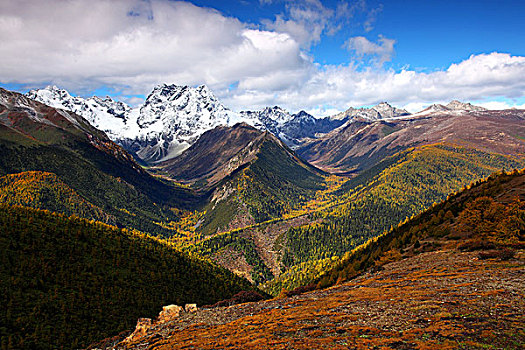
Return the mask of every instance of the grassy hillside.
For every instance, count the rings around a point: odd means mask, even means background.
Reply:
[[[510,173],[493,174],[485,180],[477,181],[462,191],[451,195],[444,201],[432,207],[379,237],[373,239],[346,255],[336,267],[326,273],[316,281],[318,287],[326,287],[353,277],[372,267],[380,267],[386,263],[422,252],[454,247],[467,251],[480,251],[479,258],[483,259],[490,258],[509,259],[514,255],[513,249],[525,249],[525,170],[517,171]]]
[[[0,342],[3,349],[70,349],[85,346],[91,342],[133,328],[138,317],[155,317],[163,305],[188,303],[209,304],[229,297],[242,290],[248,290],[252,288],[248,282],[223,269],[173,249],[165,244],[138,232],[121,229],[101,223],[44,211],[0,204],[0,306]]]
[[[292,210],[298,208],[312,197],[316,191],[322,188],[323,178],[321,172],[298,159],[293,153],[272,136],[268,135],[262,142],[254,160],[236,171],[224,179],[217,189],[211,202],[206,209],[207,213],[201,228],[202,232],[208,234],[220,231],[226,231],[236,227],[230,225],[235,219],[244,216],[253,223],[258,223],[279,217]]]

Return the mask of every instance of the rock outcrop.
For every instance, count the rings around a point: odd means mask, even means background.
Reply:
[[[131,342],[136,340],[140,338],[146,334],[148,329],[153,325],[152,320],[149,318],[139,318],[134,332],[130,335],[123,341],[127,342]]]
[[[134,332],[125,339],[124,342],[125,343],[133,342],[147,334],[149,330],[159,325],[172,321],[176,319],[183,313],[194,313],[198,311],[198,308],[196,304],[187,304],[183,307],[178,305],[173,304],[164,306],[162,310],[155,321],[149,318],[139,318]]]

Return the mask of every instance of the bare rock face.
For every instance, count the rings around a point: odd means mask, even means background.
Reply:
[[[180,313],[184,311],[184,307],[176,305],[172,304],[173,305],[164,306],[162,311],[161,311],[159,315],[156,323],[161,323],[169,321],[175,318],[179,317]]]
[[[196,304],[186,304],[184,307],[173,304],[171,305],[164,306],[162,310],[156,320],[154,321],[148,318],[139,318],[134,332],[125,339],[123,343],[128,343],[133,342],[141,338],[146,335],[149,329],[158,325],[171,321],[178,318],[181,313],[193,313],[197,312],[198,308]]]
[[[185,312],[190,313],[196,312],[198,309],[196,304],[186,304],[184,308]]]
[[[139,318],[134,332],[129,336],[125,339],[125,342],[131,342],[142,337],[146,334],[148,329],[153,325],[152,320],[148,318]]]

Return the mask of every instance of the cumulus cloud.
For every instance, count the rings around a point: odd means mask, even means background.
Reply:
[[[341,18],[342,12],[348,12],[348,6],[339,5],[337,12],[332,9],[326,7],[318,0],[297,0],[293,1],[286,1],[285,8],[285,13],[276,15],[275,20],[263,20],[263,24],[267,30],[288,34],[298,42],[303,47],[307,48],[312,44],[320,41],[323,32],[336,33],[338,26],[338,22]]]
[[[445,69],[429,73],[419,72],[406,68],[398,71],[377,66],[362,66],[355,61],[341,65],[319,65],[308,53],[307,45],[318,39],[315,30],[305,34],[299,29],[293,31],[291,19],[297,24],[319,23],[322,32],[328,30],[321,17],[337,18],[337,14],[328,9],[320,15],[308,9],[323,6],[318,0],[289,3],[287,18],[282,17],[281,28],[267,26],[257,27],[226,16],[217,11],[183,2],[163,0],[58,0],[54,1],[21,0],[0,2],[0,83],[26,84],[30,87],[41,87],[50,82],[79,94],[104,87],[133,96],[148,93],[156,83],[195,84],[208,84],[228,107],[236,110],[262,108],[269,105],[279,105],[292,111],[305,110],[324,115],[353,106],[368,105],[386,100],[398,106],[413,106],[459,99],[465,101],[485,101],[497,97],[516,99],[525,97],[525,57],[499,53],[474,55]],[[394,40],[382,36],[374,43],[363,37],[353,37],[347,41],[347,48],[359,55],[371,57],[379,62],[389,60],[394,50]],[[349,6],[341,5],[340,11],[350,11]],[[129,97],[129,102],[136,104],[138,99]]]
[[[270,72],[274,75],[280,72],[297,76],[296,71],[309,64],[308,59],[300,50],[300,44],[288,34],[254,29],[234,18],[227,17],[212,9],[198,7],[187,2],[127,0],[61,0],[45,2],[38,0],[23,0],[15,2],[0,2],[0,56],[2,60],[0,67],[0,81],[6,83],[13,82],[36,83],[46,81],[72,88],[95,86],[102,84],[120,87],[131,93],[144,93],[155,84],[162,82],[173,82],[192,85],[205,83],[217,88],[248,78],[254,79]]]
[[[473,55],[462,62],[450,65],[447,69],[428,73],[414,71],[407,68],[400,71],[389,69],[364,69],[352,64],[341,66],[330,66],[318,67],[298,89],[288,89],[272,94],[267,91],[239,91],[229,96],[225,96],[230,104],[235,105],[237,100],[247,104],[251,99],[256,105],[279,104],[293,110],[305,109],[317,112],[319,116],[328,114],[335,109],[340,111],[352,106],[368,105],[386,101],[401,107],[406,107],[412,111],[417,111],[432,103],[444,103],[454,99],[465,101],[476,101],[499,97],[512,98],[523,97],[525,93],[525,57],[496,53]]]
[[[344,47],[350,51],[354,52],[356,56],[360,59],[364,58],[366,56],[373,56],[381,66],[385,62],[390,61],[394,52],[394,46],[396,42],[394,39],[389,39],[384,37],[380,35],[378,39],[378,43],[371,42],[366,38],[362,36],[352,37],[345,42]]]

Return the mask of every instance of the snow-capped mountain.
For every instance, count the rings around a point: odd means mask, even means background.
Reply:
[[[273,107],[268,107],[259,111],[244,111],[239,113],[247,122],[253,126],[262,130],[267,130],[281,139],[289,146],[293,148],[301,144],[303,139],[315,137],[316,134],[329,132],[342,124],[342,122],[337,120],[332,120],[328,118],[318,119],[304,111],[295,114],[291,114],[287,111],[277,106]]]
[[[146,99],[143,105],[139,107],[135,122],[139,129],[136,135],[129,135],[122,143],[125,147],[135,152],[139,157],[147,162],[166,160],[176,156],[195,142],[200,135],[209,130],[221,125],[233,125],[244,120],[240,118],[238,114],[224,107],[209,89],[204,85],[194,88],[183,86],[162,84],[155,87]]]
[[[433,104],[419,112],[412,115],[413,117],[426,116],[436,113],[441,114],[459,114],[467,112],[475,111],[479,112],[480,111],[486,111],[487,109],[483,107],[473,105],[469,103],[464,103],[457,100],[454,100],[446,105],[440,104]]]
[[[133,108],[121,102],[117,102],[108,97],[103,99],[96,97],[84,98],[72,96],[66,91],[52,85],[40,90],[31,90],[26,96],[56,108],[60,108],[75,112],[88,120],[91,124],[107,133],[108,136],[147,163],[169,159],[179,154],[188,147],[203,133],[220,125],[233,125],[241,121],[250,122],[239,117],[238,113],[231,111],[224,107],[206,86],[200,86],[196,88],[182,86],[161,84],[155,87],[146,99],[143,105]]]
[[[370,121],[400,117],[411,115],[408,111],[394,107],[389,104],[385,102],[382,102],[377,105],[370,108],[361,108],[357,109],[351,107],[344,112],[335,115],[331,117],[331,119],[338,120],[363,119]]]
[[[311,137],[318,132],[327,132],[342,123],[331,121],[320,121],[303,111],[294,116],[280,107],[269,107],[259,111],[244,111],[239,113],[229,110],[218,100],[208,87],[203,85],[196,88],[184,86],[162,84],[155,87],[142,105],[134,108],[113,100],[109,97],[103,98],[96,97],[84,98],[71,96],[67,91],[53,86],[38,90],[32,90],[27,93],[28,97],[53,107],[71,111],[82,116],[94,126],[107,133],[110,138],[147,163],[152,163],[169,159],[178,155],[192,144],[205,132],[219,126],[231,126],[243,122],[262,130],[267,130],[279,137],[290,146],[296,146],[303,137]]]
[[[105,132],[110,138],[115,139],[120,138],[128,123],[128,117],[131,111],[129,106],[121,102],[115,101],[109,97],[101,98],[97,97],[83,98],[71,96],[66,90],[60,89],[55,86],[49,86],[44,89],[29,91],[25,96],[43,103],[54,108],[64,109],[75,113],[83,117],[90,122],[90,124]]]

